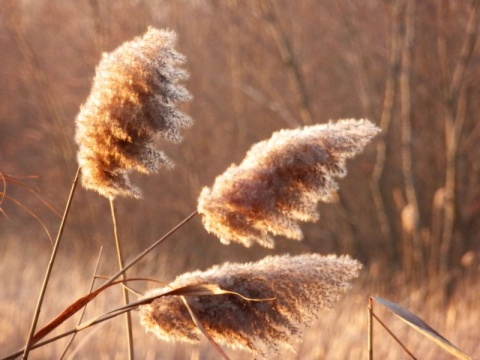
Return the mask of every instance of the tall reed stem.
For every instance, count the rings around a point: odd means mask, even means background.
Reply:
[[[80,167],[78,167],[71,189],[60,225],[56,239],[54,245],[49,263],[46,272],[35,310],[31,326],[24,349],[22,359],[26,360],[28,358],[33,336],[37,325],[39,316],[46,290],[51,274],[58,250],[63,233],[63,232],[75,191],[78,183],[78,179],[80,174]]]
[[[368,352],[368,360],[373,360],[373,301],[372,297],[369,297],[368,304],[368,342],[367,346]]]
[[[114,236],[116,247],[119,270],[122,270],[124,266],[122,251],[121,245],[119,240],[117,224],[114,204],[114,200],[111,196],[109,199],[111,213],[112,217]],[[125,315],[127,329],[128,347],[128,356],[129,360],[133,360],[134,358],[133,334],[132,329],[132,324],[131,315],[128,311]],[[129,305],[129,297],[128,290],[124,287],[122,287],[124,305]],[[125,271],[122,275],[122,280],[127,280],[126,272]]]
[[[132,260],[128,263],[120,270],[115,274],[108,279],[102,286],[113,283],[118,277],[122,275],[130,268],[138,262],[155,248],[168,238],[179,229],[189,221],[196,215],[199,213],[196,209],[194,212],[193,212],[163,236],[147,248],[141,253],[139,254]]]
[[[99,251],[94,270],[92,278],[89,289],[89,293],[93,291],[94,286],[100,263],[101,258],[103,251],[103,246],[101,246]],[[62,355],[59,358],[59,360],[63,360],[67,352],[74,340],[76,336],[76,334],[74,334],[69,340],[63,351]],[[77,322],[77,327],[81,324],[86,311],[86,306],[83,308],[79,318]]]
[[[102,286],[113,283],[116,279],[122,275],[130,268],[138,262],[155,248],[167,239],[188,222],[198,213],[197,209],[183,220],[163,236],[156,241],[123,267],[122,269],[108,279]],[[79,330],[73,329],[47,340],[33,344],[32,346],[31,342],[33,337],[32,333],[29,337],[30,341],[26,346],[32,348],[37,348],[69,335],[76,334]],[[27,347],[0,359],[1,360],[8,360],[16,357],[25,352],[27,352],[28,357]],[[72,192],[69,199],[69,203],[67,203],[67,209],[68,209],[73,193],[74,188],[72,188]],[[100,320],[103,321],[115,316],[110,314],[110,316]],[[78,177],[78,172],[74,183],[76,184]],[[93,325],[95,322],[90,325]]]
[[[407,348],[393,332],[388,328],[386,324],[382,322],[378,316],[374,313],[372,311],[372,316],[387,332],[402,348],[410,357],[411,359],[416,360],[418,359],[407,349]]]

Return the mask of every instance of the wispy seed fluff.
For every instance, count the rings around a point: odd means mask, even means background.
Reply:
[[[273,134],[270,139],[255,144],[249,151],[240,165],[232,164],[225,173],[217,177],[212,188],[204,187],[198,200],[198,211],[202,216],[203,224],[207,231],[219,237],[222,243],[238,242],[248,247],[256,242],[265,247],[274,248],[274,241],[271,235],[280,235],[293,239],[300,240],[303,235],[297,221],[316,221],[320,217],[316,208],[318,201],[328,201],[339,186],[334,178],[346,176],[345,161],[363,150],[364,146],[381,130],[368,120],[358,120],[350,119],[332,123],[310,126],[292,130],[282,130]]]
[[[331,309],[341,294],[350,287],[350,282],[357,277],[362,264],[346,256],[338,257],[331,255],[306,254],[298,256],[283,255],[267,257],[258,262],[245,264],[227,263],[220,266],[215,266],[204,272],[198,271],[184,274],[176,278],[169,286],[151,291],[147,296],[157,295],[182,286],[209,283],[218,284],[222,289],[238,293],[249,299],[275,299],[263,301],[249,301],[233,294],[187,297],[189,305],[206,330],[217,343],[236,348],[243,348],[262,355],[271,350],[277,351],[280,346],[292,349],[295,342],[301,338],[300,326],[311,324],[320,314],[321,309]],[[140,310],[141,321],[147,331],[153,332],[162,340],[173,341],[198,342],[202,335],[194,323],[186,307],[178,296],[166,296],[154,300],[151,304],[142,306]]]
[[[85,188],[94,190],[106,197],[127,196],[138,198],[142,195],[139,190],[130,183],[128,173],[133,170],[147,174],[155,172],[158,165],[169,167],[173,165],[164,154],[154,148],[154,143],[159,137],[176,143],[181,140],[180,129],[192,125],[192,120],[176,108],[178,101],[187,101],[191,98],[189,92],[177,82],[188,77],[188,73],[176,65],[185,61],[185,57],[175,51],[176,35],[173,31],[159,30],[150,27],[144,35],[123,44],[111,53],[105,53],[96,69],[96,73],[90,94],[76,119],[76,141],[79,146],[78,159],[82,172],[82,181]]]

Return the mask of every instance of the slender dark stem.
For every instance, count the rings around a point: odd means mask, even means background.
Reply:
[[[103,246],[100,248],[92,278],[89,289],[89,293],[93,291],[93,289],[97,274],[101,258],[103,251]],[[73,342],[76,336],[76,334],[74,334],[70,339],[63,352],[59,359],[60,360],[62,360],[65,356],[69,348]],[[77,326],[80,325],[83,319],[86,310],[86,306],[83,308],[77,323]]]
[[[383,322],[378,318],[376,314],[372,312],[372,315],[379,323],[389,334],[402,348],[411,358],[415,360],[417,359],[407,348]]]
[[[190,315],[193,321],[198,328],[203,334],[211,344],[213,347],[219,354],[223,360],[231,360],[228,356],[223,350],[216,342],[207,331],[203,325],[193,311],[189,305],[187,300],[185,296],[180,296]]]
[[[118,264],[121,271],[124,265],[123,260],[122,250],[118,234],[118,230],[114,205],[114,201],[111,197],[109,201],[111,211],[113,226],[114,236],[116,248]],[[133,336],[131,315],[129,311],[125,315],[126,323],[126,327],[128,343],[128,360],[134,360],[134,353]],[[124,305],[129,305],[129,297],[128,290],[124,287],[122,287]],[[127,278],[125,271],[122,275],[122,280],[126,280]]]
[[[39,316],[46,290],[51,274],[60,243],[65,225],[76,188],[78,183],[78,179],[80,174],[80,167],[78,167],[71,189],[67,202],[63,216],[54,245],[49,263],[47,267],[46,273],[42,287],[39,296],[33,318],[31,326],[24,349],[22,358],[26,360],[28,357],[32,341],[33,336],[37,325]]]
[[[130,308],[128,309],[123,309],[120,311],[115,311],[104,315],[89,323],[88,326],[78,327],[65,332],[46,340],[31,345],[30,349],[34,349],[48,344],[65,337],[70,335],[75,334],[90,327],[120,315],[128,311],[134,310]],[[0,359],[1,360],[9,360],[14,359],[19,356],[24,352],[24,348],[18,351]]]
[[[196,210],[188,216],[168,232],[163,236],[129,262],[119,271],[108,279],[103,285],[112,284],[118,277],[122,275],[130,268],[134,265],[149,253],[156,247],[162,243],[162,242],[168,238],[189,221],[198,213]]]
[[[168,238],[188,222],[198,213],[197,209],[183,220],[163,236],[128,263],[119,271],[107,280],[102,286],[104,286],[113,283],[116,279],[122,275],[130,268],[138,262],[155,248]],[[69,335],[76,333],[81,330],[73,329],[57,336],[51,338],[31,345],[31,340],[29,345],[31,350],[42,346],[52,342]],[[26,350],[22,349],[18,351],[0,359],[1,360],[6,360],[13,359],[22,354]],[[90,326],[104,321],[120,314],[118,313],[108,315],[91,323]],[[80,329],[83,330],[84,328]]]
[[[367,345],[368,353],[368,358],[369,360],[373,360],[373,321],[372,323],[373,317],[373,301],[372,297],[369,297],[368,304],[368,347]]]

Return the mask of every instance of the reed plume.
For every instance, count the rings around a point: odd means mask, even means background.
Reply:
[[[317,254],[305,254],[297,256],[284,255],[267,257],[258,262],[245,264],[229,263],[214,267],[204,272],[199,271],[182,274],[166,287],[150,291],[149,296],[163,293],[183,286],[210,283],[218,284],[222,289],[238,293],[247,298],[254,299],[271,299],[263,301],[248,301],[234,294],[203,296],[192,296],[187,298],[190,307],[212,338],[219,343],[235,348],[243,348],[262,356],[268,351],[278,351],[281,346],[292,349],[295,342],[301,338],[300,326],[311,324],[319,315],[322,309],[331,309],[341,294],[350,287],[350,281],[358,276],[358,272],[362,266],[359,262],[348,257],[324,256]],[[201,333],[192,320],[186,307],[178,296],[167,296],[155,299],[151,304],[140,307],[141,322],[147,331],[155,333],[161,340],[172,341],[198,342]]]
[[[181,140],[180,130],[191,125],[192,120],[176,108],[178,101],[187,101],[191,98],[189,92],[177,82],[188,77],[188,73],[176,65],[185,61],[185,57],[175,51],[176,35],[173,31],[159,30],[150,27],[144,35],[123,44],[111,53],[105,53],[96,69],[96,73],[90,94],[76,119],[76,141],[79,146],[78,159],[82,172],[82,182],[84,187],[95,191],[108,198],[120,196],[142,197],[139,189],[130,183],[128,174],[133,170],[147,174],[156,172],[158,166],[171,167],[172,163],[164,153],[153,148],[158,137],[175,143]]]
[[[274,248],[274,241],[271,235],[280,235],[293,239],[300,240],[303,235],[297,221],[316,221],[320,217],[316,209],[318,201],[328,201],[338,187],[335,179],[346,175],[345,161],[363,150],[364,146],[381,130],[368,120],[350,120],[304,127],[299,129],[284,130],[274,133],[270,139],[255,144],[248,152],[240,165],[233,164],[221,175],[217,177],[212,188],[204,187],[198,200],[198,211],[202,216],[203,224],[207,231],[219,237],[222,243],[238,242],[248,247],[256,242],[265,247]]]

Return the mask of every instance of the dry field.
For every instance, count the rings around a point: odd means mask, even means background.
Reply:
[[[297,345],[297,354],[286,352],[279,355],[271,354],[271,359],[367,359],[367,304],[369,295],[375,295],[397,302],[419,316],[454,344],[475,358],[480,358],[480,347],[478,334],[475,330],[480,322],[479,283],[473,277],[464,281],[455,292],[449,305],[440,305],[433,294],[410,290],[397,279],[392,279],[388,285],[398,282],[397,291],[386,290],[387,286],[378,281],[368,269],[364,269],[351,290],[347,292],[331,311],[324,311],[314,326],[305,330],[303,341]],[[0,244],[0,276],[2,288],[0,295],[0,355],[4,356],[23,346],[43,275],[43,267],[48,260],[48,246],[40,257],[37,249],[23,246],[21,240],[13,238]],[[96,257],[93,252],[88,256],[64,250],[60,255],[50,284],[40,320],[41,325],[83,294],[88,288]],[[70,359],[126,359],[126,344],[123,319],[115,319],[79,333],[65,358]],[[133,312],[135,353],[138,359],[217,359],[218,355],[205,340],[199,346],[161,342],[154,335],[146,333],[139,323],[138,316]],[[418,359],[451,359],[454,358],[438,346],[415,331],[376,303],[374,311],[389,327]],[[374,355],[376,359],[410,359],[378,323],[374,323]],[[118,288],[104,292],[88,306],[85,319],[99,315],[120,305],[120,292]],[[67,340],[63,339],[31,352],[31,359],[57,359],[64,350]],[[164,280],[155,266],[142,265],[138,275]],[[224,348],[232,359],[252,358],[249,353]],[[100,273],[107,274],[108,250],[103,256],[104,262],[100,267]],[[76,323],[76,318],[61,326],[57,333],[70,329]],[[138,291],[145,291],[150,285],[133,285]],[[29,286],[22,286],[23,279],[29,279]],[[171,257],[159,256],[166,260]]]
[[[119,267],[112,237],[118,231],[126,261],[131,259],[196,208],[199,215],[126,273],[129,278],[140,277],[168,283],[180,274],[228,262],[254,262],[273,254],[347,254],[365,264],[358,278],[331,311],[323,311],[317,322],[308,328],[293,352],[267,354],[269,359],[367,359],[367,302],[372,295],[388,299],[412,311],[474,359],[480,356],[480,247],[480,80],[480,1],[430,0],[370,0],[366,1],[292,0],[224,1],[216,0],[118,0],[112,1],[0,0],[0,243],[0,359],[24,346],[52,248],[45,230],[55,236],[77,165],[82,167],[84,187],[78,186],[47,290],[37,329],[89,291],[100,246],[104,246],[97,273],[108,279]],[[127,359],[127,342],[123,316],[79,332],[63,359]],[[133,342],[137,359],[215,359],[219,356],[206,339],[196,346],[161,342],[141,327],[138,312],[133,310]],[[376,303],[375,312],[418,359],[452,359],[450,355]],[[406,359],[410,358],[376,321],[374,325],[374,359]],[[93,318],[123,305],[121,288],[113,286],[89,304],[83,320]],[[312,138],[329,120],[361,118],[359,133],[349,139],[345,125],[330,138]],[[66,338],[31,351],[31,359],[60,359],[67,344]],[[118,228],[113,227],[108,205],[117,194],[138,197],[137,183],[145,198],[116,200]],[[364,146],[364,152],[348,162],[348,177],[338,179],[340,190],[327,200],[345,164]],[[129,284],[140,295],[159,285],[149,280]],[[52,336],[77,326],[79,313],[56,329]],[[282,128],[296,135],[258,144]],[[231,359],[252,359],[251,353],[224,348]],[[169,166],[166,156],[176,165],[174,169],[156,171],[156,162]],[[255,145],[260,154],[242,162],[248,149]],[[147,40],[121,45],[148,32]],[[216,188],[214,180],[228,168],[227,174]],[[143,174],[129,174],[134,168]]]

